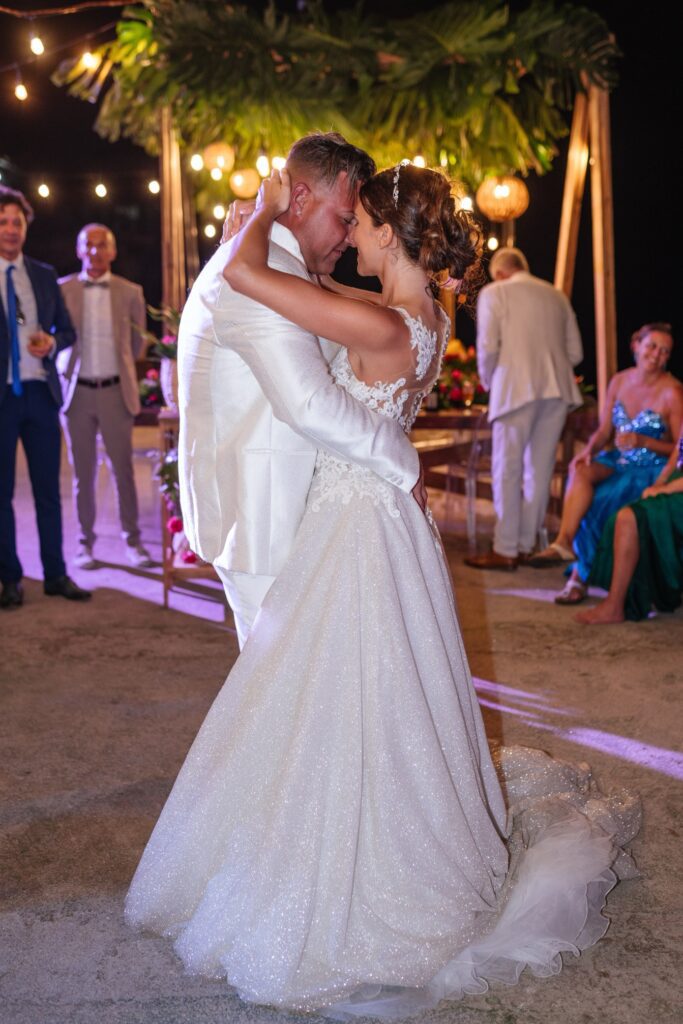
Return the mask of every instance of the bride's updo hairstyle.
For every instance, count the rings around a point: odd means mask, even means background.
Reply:
[[[456,210],[449,180],[442,173],[408,164],[401,164],[396,167],[379,172],[363,184],[360,191],[360,201],[375,225],[389,224],[400,241],[409,259],[427,272],[437,289],[441,278],[448,277],[459,280],[476,276],[479,268],[481,247],[481,233],[474,219],[465,210]]]

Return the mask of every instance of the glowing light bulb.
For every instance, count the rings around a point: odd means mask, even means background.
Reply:
[[[499,247],[499,243],[498,239],[494,236],[490,236],[487,241],[487,246],[490,251],[495,251]]]
[[[425,158],[421,155],[416,155],[413,159],[412,163],[416,166],[422,168],[426,168],[426,162]]]
[[[107,196],[107,189],[105,185],[100,182],[95,187],[95,193],[99,198],[103,198]]]
[[[204,161],[200,153],[196,153],[191,156],[190,161],[190,166],[193,170],[198,171],[202,170],[204,166]]]
[[[41,183],[38,187],[37,191],[39,195],[43,198],[49,198],[50,192],[49,186],[45,183]]]
[[[15,88],[15,95],[18,100],[22,102],[28,99],[28,91],[26,87],[23,82],[19,81]]]
[[[90,51],[86,51],[83,55],[81,59],[84,67],[90,70],[95,68],[99,65],[99,60],[97,56]]]
[[[263,154],[257,158],[255,166],[259,174],[262,178],[269,176],[270,172],[270,164],[267,156]]]
[[[216,236],[217,232],[215,225],[211,224],[207,224],[204,228],[204,233],[207,238],[213,238]]]
[[[469,196],[464,196],[460,201],[460,209],[470,212],[473,210],[473,199]]]
[[[220,181],[223,176],[223,172],[220,167],[214,167],[210,173],[212,179],[216,181]]]
[[[497,184],[494,188],[494,194],[495,198],[507,198],[510,193],[510,187],[506,184]]]
[[[272,168],[278,170],[282,170],[286,165],[286,159],[283,157],[277,156],[272,158]]]
[[[225,219],[226,213],[225,207],[221,204],[216,204],[213,209],[213,215],[216,219],[221,220]]]
[[[44,45],[41,39],[38,35],[33,35],[30,40],[30,46],[31,52],[37,56],[43,55],[45,49]]]
[[[159,193],[161,187],[159,181],[155,180],[151,180],[148,184],[148,188],[151,193],[155,195]]]

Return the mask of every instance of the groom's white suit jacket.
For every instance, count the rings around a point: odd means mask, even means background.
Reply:
[[[180,425],[179,442],[180,492],[184,526],[191,547],[204,559],[228,571],[276,577],[286,560],[301,521],[319,447],[364,466],[408,493],[420,473],[417,454],[397,423],[370,411],[334,384],[327,365],[339,347],[307,333],[265,307],[233,291],[222,276],[232,241],[221,246],[203,269],[191,291],[181,317],[178,351]],[[268,263],[273,267],[309,280],[297,241],[289,230],[277,223],[273,224]]]

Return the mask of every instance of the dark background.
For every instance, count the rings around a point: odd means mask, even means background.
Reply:
[[[61,275],[79,268],[73,250],[79,227],[91,220],[105,221],[118,238],[117,272],[143,285],[147,300],[158,305],[160,298],[159,198],[148,193],[147,182],[158,175],[157,161],[129,142],[106,143],[92,130],[96,109],[50,84],[50,74],[61,56],[72,56],[114,33],[112,27],[88,41],[88,35],[115,21],[122,9],[115,8],[27,21],[0,14],[0,72],[0,171],[3,183],[23,189],[37,212],[26,246],[27,253],[55,265]],[[630,332],[651,319],[670,321],[676,328],[678,193],[681,171],[677,106],[673,83],[680,58],[677,35],[672,24],[673,5],[653,4],[646,10],[617,1],[584,4],[604,16],[624,55],[620,63],[620,82],[611,99],[615,217],[617,309],[620,367],[628,364]],[[517,223],[517,244],[526,252],[532,272],[552,281],[559,224],[567,145],[564,139],[552,172],[540,179],[532,173],[527,180],[531,198],[529,209]],[[590,184],[584,202],[573,300],[583,335],[586,358],[582,368],[587,380],[595,380]],[[33,30],[42,36],[48,53],[20,70],[31,95],[24,104],[14,99],[15,64],[31,57],[27,44]],[[387,17],[414,13],[415,2],[370,0],[365,7]],[[457,332],[468,344],[475,337],[472,321],[459,314]],[[678,344],[670,369],[683,377],[683,353]],[[14,2],[13,7],[24,10],[61,5],[38,0],[33,3]],[[110,193],[105,200],[96,199],[93,190],[98,179],[104,181]],[[34,191],[43,179],[53,190],[49,199],[41,200]],[[202,260],[212,253],[215,244],[201,237]],[[439,6],[428,0],[421,8]]]

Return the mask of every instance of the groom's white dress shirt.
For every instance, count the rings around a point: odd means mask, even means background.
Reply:
[[[225,572],[275,577],[286,561],[302,517],[319,447],[364,466],[408,493],[420,474],[417,454],[397,423],[370,411],[334,384],[327,365],[339,347],[316,338],[265,307],[233,291],[222,275],[232,241],[221,246],[203,269],[191,291],[181,318],[178,354],[180,422],[179,449],[180,492],[184,526],[191,547],[204,559],[215,564],[223,579]],[[268,265],[310,280],[295,235],[277,223],[273,224]]]

